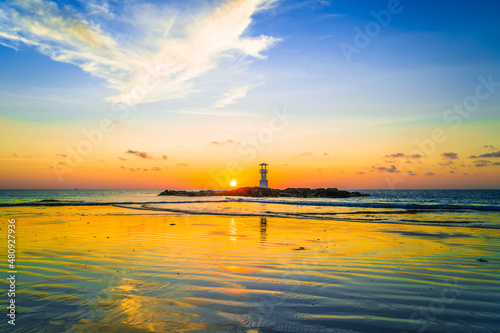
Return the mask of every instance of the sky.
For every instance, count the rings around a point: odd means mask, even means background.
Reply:
[[[227,189],[232,179],[239,186],[259,186],[259,163],[268,163],[269,187],[335,187],[343,189],[500,189],[500,2],[491,0],[458,2],[394,0],[384,1],[286,0],[80,1],[17,0],[0,2],[0,187],[7,189]]]

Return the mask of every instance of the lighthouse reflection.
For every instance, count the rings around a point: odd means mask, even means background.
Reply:
[[[234,242],[238,241],[237,240],[237,236],[236,238],[237,233],[237,229],[236,224],[233,218],[231,218],[231,222],[229,224],[229,239]]]
[[[263,243],[266,242],[267,236],[267,218],[263,217],[261,217],[260,225],[261,235],[260,239],[262,244]]]

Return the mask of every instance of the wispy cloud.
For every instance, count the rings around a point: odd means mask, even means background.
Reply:
[[[456,159],[458,158],[458,154],[453,152],[446,152],[441,154],[442,157],[448,159]]]
[[[315,155],[311,152],[304,152],[295,156],[296,158],[307,157],[313,156]]]
[[[17,49],[23,44],[35,47],[41,52],[56,61],[74,64],[83,70],[106,81],[108,86],[117,90],[117,95],[109,97],[108,101],[115,103],[136,104],[185,97],[195,92],[195,80],[220,66],[220,58],[238,60],[245,57],[264,58],[261,53],[280,39],[268,36],[251,37],[246,33],[254,14],[272,7],[275,0],[229,0],[217,8],[190,9],[190,13],[182,13],[177,9],[158,4],[133,2],[129,3],[98,1],[88,1],[79,9],[47,0],[11,0],[3,4],[0,10],[0,44]],[[251,86],[247,85],[230,91],[226,97],[216,103],[215,107],[219,108],[232,103],[244,96]]]
[[[480,157],[488,158],[495,157],[500,157],[500,151],[497,151],[497,152],[482,154],[478,156]]]
[[[209,143],[213,145],[218,145],[233,144],[234,142],[233,140],[229,139],[225,141],[213,141]]]
[[[149,153],[145,152],[136,151],[132,150],[129,150],[125,152],[125,153],[134,155],[141,158],[146,159],[152,159],[152,157]]]
[[[485,167],[491,165],[491,161],[485,160],[478,160],[473,162],[475,167]]]
[[[393,154],[385,155],[386,158],[394,158],[405,157],[405,154],[401,153],[395,153]]]
[[[222,117],[236,117],[234,116],[243,117],[256,117],[256,114],[248,112],[234,111],[230,111],[214,110],[214,108],[199,108],[197,109],[185,109],[174,111],[168,111],[168,113],[192,114],[195,115],[206,115]]]
[[[487,154],[473,155],[472,155],[468,157],[474,159],[479,158],[493,158],[500,157],[500,151],[496,151],[498,152],[486,153]]]
[[[422,157],[422,155],[418,154],[413,154],[407,155],[403,153],[392,153],[394,154],[390,154],[383,156],[386,158],[401,158],[405,157],[409,159],[417,159]]]
[[[400,171],[393,165],[392,164],[390,168],[376,165],[371,167],[373,170],[386,173],[399,173]]]
[[[230,91],[229,92],[224,94],[225,97],[219,100],[215,103],[213,107],[216,108],[221,108],[227,105],[235,103],[238,99],[245,97],[248,91],[253,88],[253,87],[249,85],[246,85],[241,87],[235,88]]]

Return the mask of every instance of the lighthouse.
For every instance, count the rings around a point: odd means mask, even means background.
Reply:
[[[260,175],[261,173],[260,186],[262,188],[268,188],[267,171],[268,173],[267,168],[268,164],[264,163],[260,164]]]

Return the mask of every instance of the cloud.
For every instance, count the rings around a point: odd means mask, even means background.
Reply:
[[[374,170],[381,172],[395,173],[399,172],[395,166],[393,165],[392,164],[390,168],[389,168],[381,166],[372,166],[371,168]]]
[[[215,110],[212,108],[187,108],[189,109],[184,109],[172,111],[168,111],[168,113],[194,114],[197,115],[206,115],[222,117],[255,117],[257,116],[253,113],[249,112],[235,111],[219,111]]]
[[[322,156],[329,156],[329,154],[325,152],[325,154],[324,152]]]
[[[154,167],[150,170],[155,171],[161,171],[161,168],[157,167]]]
[[[142,168],[128,168],[129,171],[134,172],[139,171],[148,172],[149,170],[150,169]],[[127,169],[126,168],[122,166],[121,168],[123,169]],[[155,171],[157,171],[156,169]]]
[[[145,159],[152,159],[152,157],[149,153],[137,151],[131,150],[129,150],[124,153],[132,154],[138,157]]]
[[[297,158],[309,156],[313,156],[314,154],[311,152],[304,152],[295,156]]]
[[[362,175],[367,174],[364,172],[357,172],[357,174]]]
[[[426,176],[435,176],[435,173],[431,172],[429,172],[424,175]]]
[[[92,15],[104,16],[111,19],[115,17],[115,16],[110,10],[110,8],[108,4],[104,1],[100,1],[98,2],[94,0],[86,0],[84,3],[88,9],[89,10],[89,14]]]
[[[405,154],[401,153],[397,153],[393,154],[386,155],[383,157],[390,158],[396,158],[405,157]]]
[[[219,100],[214,104],[213,108],[221,108],[227,105],[231,104],[236,103],[236,101],[246,96],[247,92],[254,87],[250,86],[251,85],[246,85],[244,86],[232,89],[228,93],[224,94],[226,96],[225,97]]]
[[[178,165],[176,166],[183,167],[188,167],[188,164],[184,163],[179,163],[175,165]]]
[[[483,158],[493,158],[500,157],[500,150],[496,152],[483,154],[478,156],[478,157]]]
[[[107,101],[130,105],[186,97],[197,91],[195,86],[196,80],[219,67],[224,59],[225,64],[232,62],[239,66],[248,64],[248,57],[265,58],[261,53],[280,39],[263,35],[251,37],[247,30],[254,14],[272,7],[274,0],[233,0],[225,2],[217,8],[207,9],[211,6],[189,7],[189,12],[184,12],[178,6],[156,3],[90,1],[86,5],[78,7],[45,0],[10,0],[0,13],[0,44],[16,49],[22,44],[33,47],[56,61],[73,64],[94,76],[104,79],[108,87],[118,90],[118,95],[108,97]],[[226,97],[216,103],[217,108],[229,104],[244,96],[251,86],[246,85],[228,92]]]
[[[126,161],[129,160],[122,157],[118,157],[118,159],[124,161]]]
[[[126,166],[125,168],[122,164],[121,169],[126,169]]]
[[[43,157],[43,155],[36,154],[34,155],[22,155],[22,156],[15,153],[12,153],[12,157],[17,158],[21,158],[30,159]],[[58,155],[62,155],[60,154],[55,154]],[[66,155],[63,156],[67,157]]]
[[[392,153],[394,154],[389,154],[384,156],[384,158],[401,158],[405,157],[411,159],[417,159],[422,157],[422,155],[420,154],[415,154],[407,155],[403,153]]]
[[[225,141],[214,141],[210,142],[210,144],[217,145],[221,145],[230,144],[234,143],[234,141],[230,139],[229,139]]]
[[[496,166],[500,165],[500,162],[497,162],[493,163],[494,166]]]
[[[485,167],[491,165],[491,161],[483,160],[476,160],[478,161],[474,161],[473,163],[475,167]]]
[[[458,155],[457,153],[449,152],[447,153],[443,153],[440,155],[444,158],[451,159],[458,159]]]
[[[167,160],[168,159],[167,155],[163,154],[161,158],[164,160]]]
[[[494,150],[497,149],[492,145],[484,145],[483,148]]]

